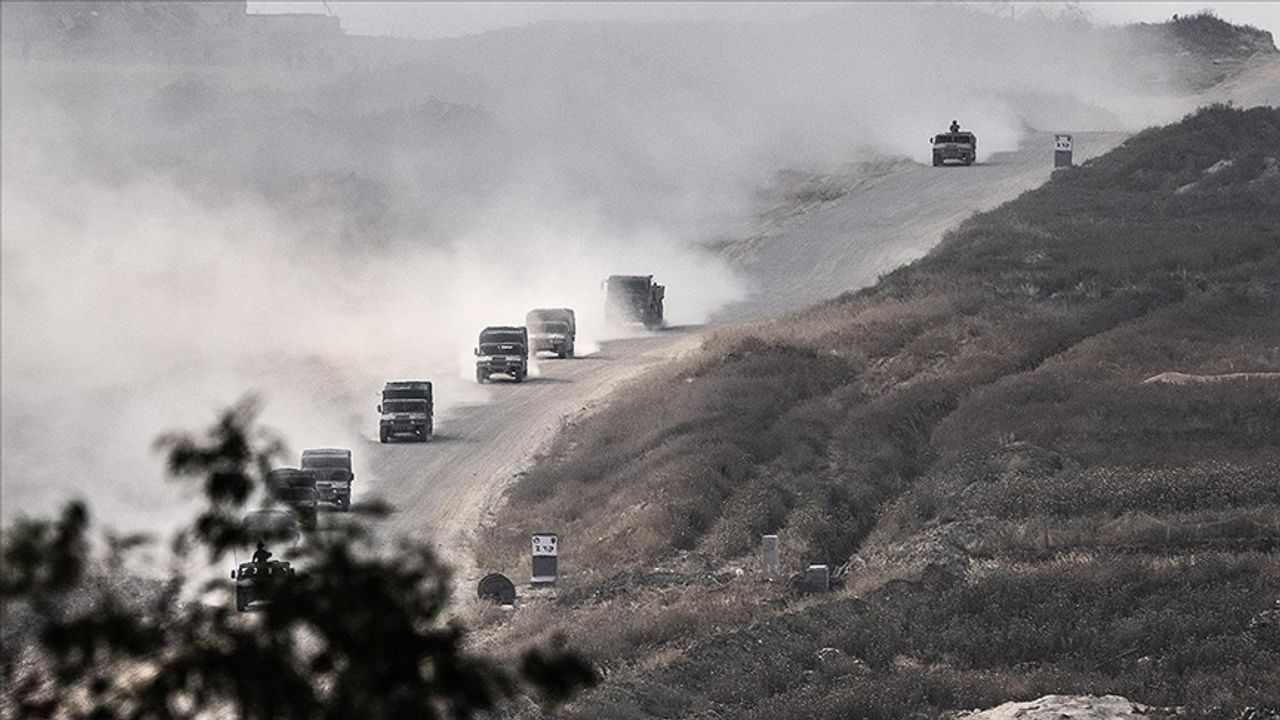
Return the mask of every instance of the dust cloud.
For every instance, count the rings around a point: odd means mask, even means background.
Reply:
[[[692,325],[752,290],[702,244],[749,221],[752,192],[779,169],[845,163],[886,154],[927,160],[927,138],[954,118],[979,132],[984,156],[1015,147],[1027,128],[1060,121],[1075,130],[1142,125],[1144,79],[1122,76],[1111,37],[1076,19],[1005,19],[946,5],[856,5],[787,23],[546,23],[443,42],[347,38],[325,47],[326,62],[294,67],[268,55],[207,64],[157,62],[131,56],[100,62],[47,52],[24,63],[6,48],[2,96],[3,371],[3,516],[46,512],[71,495],[87,495],[106,519],[162,527],[175,505],[150,442],[165,429],[201,426],[246,391],[266,398],[264,420],[287,436],[294,454],[311,445],[352,446],[359,466],[376,430],[377,392],[387,379],[434,379],[441,429],[455,405],[493,401],[492,390],[465,381],[477,332],[488,324],[519,324],[532,307],[575,307],[586,350],[618,333],[604,328],[600,281],[609,274],[652,274],[668,288],[668,322]]]

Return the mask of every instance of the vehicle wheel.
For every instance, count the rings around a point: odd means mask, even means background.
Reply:
[[[570,345],[566,352],[567,357],[571,359],[575,357],[575,347],[572,345]]]
[[[476,369],[476,382],[482,384],[486,382],[488,378],[487,372],[481,369]]]
[[[565,359],[568,353],[563,347],[557,353],[557,359]]]
[[[381,443],[385,444],[389,442],[389,436],[388,432],[385,428],[381,428],[379,435]]]
[[[942,163],[939,158],[935,157],[934,157],[932,161],[933,168],[934,167],[939,167]]]
[[[343,512],[348,512],[350,509],[351,502],[349,497],[346,497],[339,500],[338,509]]]
[[[517,384],[523,382],[526,376],[526,371],[521,370],[514,373],[514,380]]]

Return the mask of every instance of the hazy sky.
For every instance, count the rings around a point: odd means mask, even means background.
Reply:
[[[830,3],[624,2],[331,2],[327,3],[342,20],[344,29],[351,34],[431,38],[454,37],[545,20],[621,20],[648,21],[705,19],[757,21],[782,21],[826,10]],[[1191,13],[1207,8],[1228,21],[1256,25],[1280,38],[1280,2],[1074,2],[1099,23],[1122,23],[1165,20],[1177,13]],[[249,2],[250,12],[326,12],[323,2]],[[1026,12],[1037,6],[1063,5],[1067,3],[980,2],[972,4],[994,8],[1013,8],[1013,12]]]

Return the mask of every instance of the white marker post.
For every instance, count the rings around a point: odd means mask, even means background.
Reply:
[[[532,538],[532,565],[531,584],[535,586],[554,585],[557,579],[558,559],[558,535],[554,533],[533,533]]]
[[[1068,134],[1057,134],[1055,138],[1054,167],[1056,168],[1073,166],[1073,160],[1072,156],[1073,146],[1072,136]]]
[[[779,557],[780,553],[779,542],[779,537],[776,535],[762,535],[762,541],[763,569],[765,578],[770,581],[777,579],[779,572]]]

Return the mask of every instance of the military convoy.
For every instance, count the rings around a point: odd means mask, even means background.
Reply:
[[[930,140],[932,147],[932,163],[934,167],[942,166],[948,161],[957,161],[969,167],[976,161],[976,149],[977,143],[976,136],[971,132],[961,130],[959,124],[953,121],[948,132],[934,136]]]
[[[432,382],[417,380],[415,381],[392,381],[385,384],[382,393],[382,400],[377,409],[380,415],[379,426],[379,441],[384,444],[399,438],[408,438],[424,442],[430,438],[433,432],[433,403]]]
[[[525,381],[528,373],[529,335],[526,327],[504,326],[491,326],[485,328],[480,334],[475,351],[475,375],[477,383],[486,383],[494,374],[504,374],[510,376],[517,383]]]
[[[652,275],[636,276],[612,275],[605,280],[606,300],[606,317],[609,321],[617,323],[642,323],[646,329],[655,329],[661,327],[664,321],[664,309],[665,287],[654,283]]]
[[[351,450],[338,448],[315,448],[302,451],[299,468],[277,468],[269,471],[266,484],[270,498],[284,507],[255,510],[244,517],[246,534],[260,543],[252,561],[239,564],[230,574],[235,583],[235,605],[242,612],[262,609],[281,585],[297,575],[288,561],[272,560],[264,545],[266,541],[296,544],[305,531],[317,529],[319,508],[322,504],[344,512],[350,510],[354,476]],[[526,326],[488,326],[480,333],[475,351],[475,381],[486,384],[493,375],[506,375],[519,384],[528,377],[530,353],[549,352],[562,359],[575,357],[577,329],[575,311],[569,308],[537,308],[526,313]],[[405,437],[424,442],[433,435],[433,386],[429,380],[385,382],[378,407],[380,443]],[[605,281],[607,319],[619,323],[640,323],[651,330],[663,324],[665,288],[653,282],[653,276],[614,276]]]
[[[531,310],[526,316],[526,324],[531,344],[531,353],[550,352],[562,359],[575,357],[576,321],[574,310],[567,308]]]
[[[235,583],[235,601],[237,610],[242,612],[262,609],[283,582],[290,580],[296,574],[288,561],[271,560],[271,553],[265,549],[266,543],[295,545],[302,539],[303,531],[317,530],[320,504],[330,505],[341,511],[349,511],[351,502],[351,484],[354,479],[350,450],[336,448],[304,449],[301,458],[301,468],[276,468],[269,471],[266,480],[266,489],[270,499],[283,507],[266,507],[251,511],[244,516],[243,526],[246,536],[259,544],[252,561],[239,564],[230,574]]]

